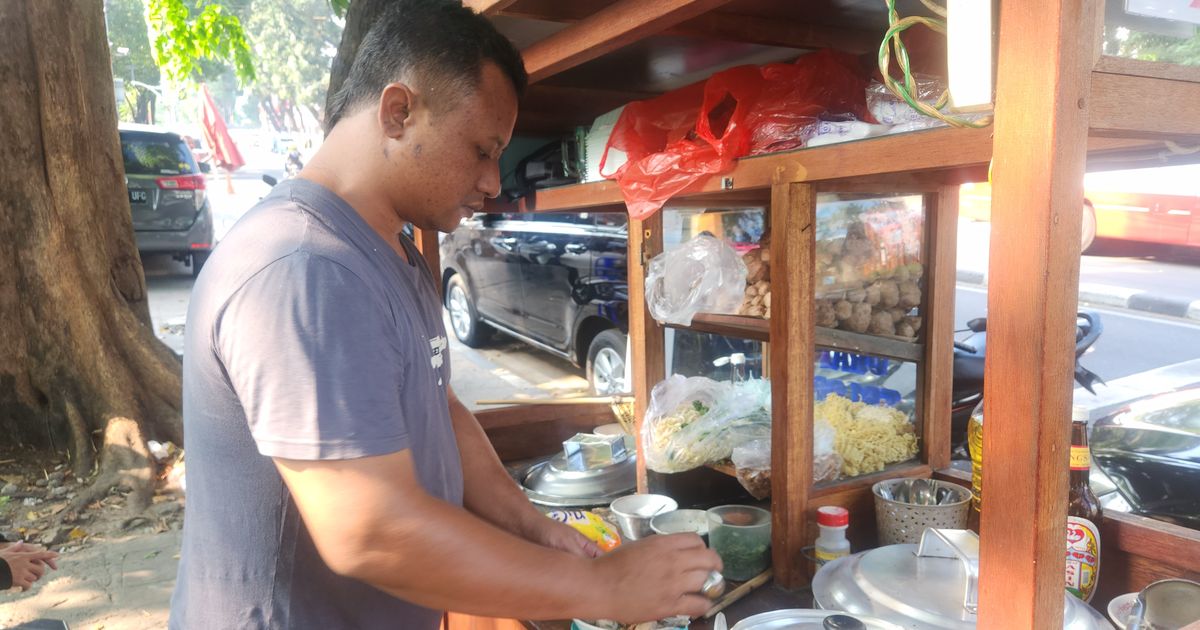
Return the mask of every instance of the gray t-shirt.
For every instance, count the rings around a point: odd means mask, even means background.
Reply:
[[[450,374],[446,337],[433,278],[411,242],[401,238],[412,263],[406,262],[343,200],[316,183],[296,178],[281,184],[239,221],[212,255],[192,292],[187,322],[183,374],[183,397],[187,468],[187,506],[177,584],[171,603],[171,629],[286,628],[290,629],[437,628],[442,613],[404,602],[361,582],[336,575],[323,562],[271,457],[305,460],[353,459],[410,449],[421,484],[433,496],[461,506],[463,487],[461,461],[449,415],[447,392]]]

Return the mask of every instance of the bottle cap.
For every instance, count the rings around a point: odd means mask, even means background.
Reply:
[[[836,506],[826,506],[818,508],[817,521],[819,525],[834,527],[841,527],[848,526],[849,522],[849,513],[847,509]]]
[[[1072,405],[1072,422],[1089,422],[1091,414],[1090,409],[1085,406],[1079,405]]]

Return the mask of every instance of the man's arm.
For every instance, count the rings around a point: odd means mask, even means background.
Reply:
[[[409,451],[351,460],[306,461],[274,459],[324,562],[336,573],[362,581],[418,605],[479,615],[532,619],[601,618],[638,622],[680,614],[701,615],[711,602],[697,594],[709,572],[720,568],[720,560],[694,535],[658,536],[623,547],[594,561],[524,541],[426,493],[419,483]]]
[[[507,472],[474,414],[449,390],[450,413],[462,461],[464,480],[464,506],[467,510],[494,525],[531,542],[588,557],[597,557],[601,552],[597,546],[573,528],[548,518],[535,508]]]

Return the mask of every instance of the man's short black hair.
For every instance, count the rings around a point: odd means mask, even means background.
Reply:
[[[329,112],[327,129],[332,129],[341,118],[368,104],[373,104],[387,85],[402,79],[412,82],[430,97],[430,106],[440,111],[449,110],[458,98],[480,85],[484,61],[492,61],[509,77],[519,98],[527,86],[527,74],[520,54],[510,41],[485,18],[456,0],[395,0],[382,12],[361,43],[347,78],[334,98]]]

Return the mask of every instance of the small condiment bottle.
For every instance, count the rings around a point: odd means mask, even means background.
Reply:
[[[819,567],[832,560],[846,556],[850,554],[850,545],[845,533],[849,523],[849,512],[845,508],[834,506],[819,507],[817,513],[817,521],[819,532],[815,545],[815,556]]]

